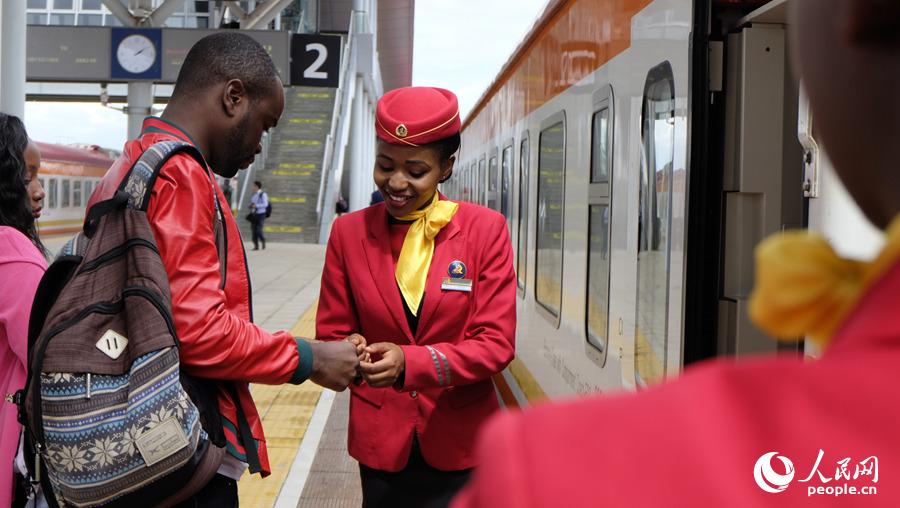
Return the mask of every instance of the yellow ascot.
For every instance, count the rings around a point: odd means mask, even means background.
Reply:
[[[424,209],[415,211],[401,218],[404,221],[413,221],[406,235],[397,264],[395,275],[401,292],[409,308],[414,315],[418,315],[419,306],[424,293],[427,276],[434,253],[434,239],[443,227],[449,223],[458,209],[458,204],[453,202],[440,200],[436,191],[430,204]]]
[[[900,216],[892,222],[886,233],[886,245],[874,261],[868,262],[840,258],[824,238],[815,234],[799,231],[774,235],[763,242],[756,248],[756,281],[749,308],[751,318],[764,331],[779,338],[788,340],[801,338],[806,335],[824,347],[838,330],[869,286],[889,269],[900,257]]]

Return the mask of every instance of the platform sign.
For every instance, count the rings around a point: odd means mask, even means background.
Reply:
[[[109,79],[110,67],[110,29],[101,27],[73,27],[28,25],[26,35],[26,75],[28,80],[37,81],[65,81],[69,82],[90,81],[104,81]]]
[[[161,29],[141,29],[97,27],[38,26],[28,25],[26,33],[26,77],[27,81],[96,82],[150,80],[159,83],[174,83],[187,53],[193,45],[203,37],[224,30],[208,30],[165,28]],[[286,85],[290,77],[289,32],[244,30],[239,32],[257,40],[267,51]],[[145,57],[151,53],[155,53],[153,60]]]
[[[164,29],[163,34],[163,62],[162,81],[172,83],[176,81],[178,74],[190,48],[198,41],[206,36],[223,30],[184,29]],[[242,30],[241,33],[249,36],[261,44],[268,52],[280,76],[286,81],[289,66],[288,39],[290,34],[286,32],[276,31]]]
[[[338,35],[304,34],[294,34],[291,39],[291,85],[337,88],[339,85],[341,58],[342,37]]]

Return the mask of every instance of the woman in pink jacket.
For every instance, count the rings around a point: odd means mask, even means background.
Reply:
[[[20,428],[16,418],[16,406],[10,402],[11,395],[24,385],[26,372],[28,323],[33,297],[41,277],[47,266],[43,253],[44,249],[37,235],[35,220],[39,216],[44,193],[36,176],[40,163],[40,155],[33,143],[29,142],[24,126],[19,118],[0,113],[0,394],[6,396],[0,406],[0,506],[11,506],[14,489],[13,464],[19,442]]]

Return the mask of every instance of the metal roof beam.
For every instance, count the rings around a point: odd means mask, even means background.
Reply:
[[[102,2],[113,15],[126,27],[134,27],[138,25],[134,17],[129,10],[118,0],[102,0]]]
[[[241,29],[251,30],[266,26],[270,22],[293,1],[291,0],[269,0],[264,3],[258,4],[255,10],[247,15],[246,19],[242,19],[241,25]]]
[[[228,6],[231,14],[241,19],[246,18],[247,14],[245,10],[241,7],[238,1],[225,1],[224,4]]]
[[[159,7],[150,14],[149,21],[150,26],[159,27],[163,26],[165,22],[174,12],[182,7],[184,3],[184,0],[166,0]]]

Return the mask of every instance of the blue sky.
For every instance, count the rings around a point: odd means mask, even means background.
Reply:
[[[493,79],[542,11],[548,0],[417,0],[415,10],[413,84],[420,86],[438,86],[452,90],[459,96],[461,114],[464,118]],[[93,103],[48,103],[26,102],[25,122],[31,136],[40,141],[65,144],[74,143],[97,144],[108,148],[121,149],[126,139],[126,116],[119,111]]]

